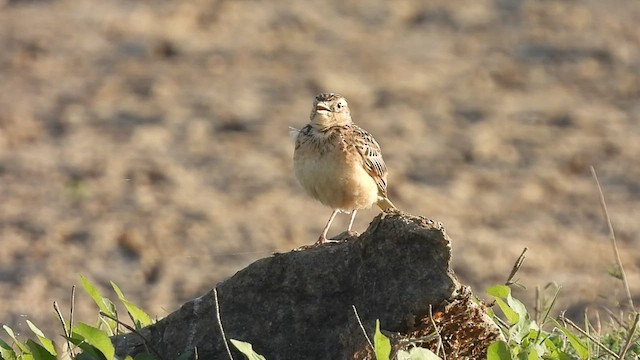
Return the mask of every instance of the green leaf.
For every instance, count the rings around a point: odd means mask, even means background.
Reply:
[[[570,343],[578,355],[582,359],[588,359],[590,355],[589,350],[582,340],[580,339],[570,331],[559,323],[554,319],[552,319],[558,329],[560,329],[568,339]]]
[[[135,325],[136,329],[139,329],[152,323],[152,321],[148,314],[140,308],[129,301],[124,297],[124,295],[120,289],[115,283],[111,282],[111,284],[119,299],[123,303]]]
[[[233,339],[230,339],[230,342],[242,353],[243,353],[248,360],[266,360],[265,357],[259,354],[254,351],[251,344],[250,343],[237,340]]]
[[[551,354],[550,358],[556,360],[573,360],[573,358],[571,356],[564,352],[558,349],[551,352]]]
[[[512,297],[513,296],[509,293],[507,296],[507,303],[511,309],[515,311],[518,315],[520,319],[524,319],[528,318],[528,313],[526,308],[524,304],[518,300]]]
[[[511,291],[509,287],[505,285],[496,285],[486,290],[486,293],[489,295],[500,298],[505,299],[507,298]]]
[[[81,354],[77,354],[74,360],[104,360],[106,359],[104,355],[98,349],[84,341],[80,336],[76,334],[76,338],[68,338],[68,340],[78,348],[82,350]]]
[[[512,325],[517,324],[520,318],[518,314],[514,311],[500,298],[495,298],[495,300],[498,305],[502,311],[510,325]]]
[[[101,311],[106,313],[110,313],[110,309],[105,306],[103,299],[104,299],[97,288],[82,275],[80,277],[82,287],[88,295],[89,294]]]
[[[108,299],[102,296],[96,287],[83,276],[81,274],[81,284],[83,288],[90,296],[94,301],[101,311],[117,319],[117,313],[115,304]],[[117,329],[118,324],[114,320],[104,317],[100,317],[101,320],[105,322],[111,332],[114,333]]]
[[[510,325],[518,324],[521,319],[525,319],[527,315],[526,309],[522,303],[511,296],[511,290],[508,286],[502,285],[497,285],[486,290],[486,293],[494,297],[496,302],[502,311]]]
[[[496,341],[490,345],[487,351],[487,360],[512,360],[511,353],[506,342],[502,341]]]
[[[6,360],[16,360],[17,358],[16,354],[12,347],[1,339],[0,340],[0,358]]]
[[[14,342],[19,349],[24,353],[29,353],[29,351],[27,347],[22,343],[18,340],[13,331],[9,326],[5,325],[2,325],[4,329]]]
[[[379,320],[376,320],[376,327],[374,337],[374,347],[376,358],[378,360],[388,360],[390,357],[391,351],[391,347],[390,340],[386,336],[381,333],[380,328],[380,324]]]
[[[90,296],[94,301],[101,311],[110,315],[116,317],[115,307],[113,303],[108,299],[102,296],[96,287],[83,276],[81,274],[81,284],[83,288]]]
[[[543,360],[543,358],[537,354],[537,352],[532,349],[530,349],[525,352],[519,355],[521,355],[522,356],[517,358],[521,358],[524,360]]]
[[[35,326],[30,320],[26,320],[27,324],[31,330],[38,338],[43,347],[51,354],[56,355],[55,347],[52,341],[53,340],[48,339],[40,329]]]
[[[401,350],[398,352],[397,357],[398,360],[442,360],[440,357],[428,349],[419,347],[412,347],[409,351]]]
[[[47,350],[46,348],[30,339],[26,341],[26,345],[30,350],[30,351],[33,356],[34,360],[55,360],[56,356]]]
[[[113,359],[115,354],[115,350],[111,341],[107,334],[99,329],[93,327],[83,323],[78,323],[73,330],[73,337],[79,336],[83,338],[87,343],[94,347],[98,350],[105,356],[107,360]]]

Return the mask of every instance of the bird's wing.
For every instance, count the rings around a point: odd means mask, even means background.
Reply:
[[[382,156],[381,148],[374,138],[365,130],[355,125],[352,125],[356,142],[356,148],[362,157],[364,167],[377,184],[381,195],[387,197],[387,168]]]

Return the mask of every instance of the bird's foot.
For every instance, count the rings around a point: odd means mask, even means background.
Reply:
[[[313,244],[309,245],[304,245],[296,249],[295,251],[300,251],[320,247],[327,243],[333,243],[334,241],[326,239],[326,237],[322,235],[321,235],[317,241]]]
[[[315,246],[321,246],[327,244],[333,244],[341,242],[344,239],[339,238],[340,235],[337,236],[339,237],[334,237],[330,239],[325,238],[327,237],[322,236],[318,239],[314,245]]]
[[[357,237],[360,235],[354,231],[345,231],[341,233],[331,238],[332,239],[328,239],[322,235],[314,244],[308,245],[304,245],[294,250],[299,251],[316,248],[329,244],[337,244]]]

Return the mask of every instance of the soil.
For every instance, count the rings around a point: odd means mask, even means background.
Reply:
[[[453,240],[454,271],[477,294],[506,279],[516,258],[526,246],[528,256],[516,277],[527,289],[515,291],[533,307],[534,289],[553,281],[563,286],[557,308],[577,317],[586,309],[616,308],[625,298],[620,281],[607,274],[615,262],[590,165],[596,168],[605,194],[621,254],[636,302],[640,303],[640,205],[640,3],[635,0],[608,2],[588,0],[500,0],[363,2],[347,0],[318,3],[196,0],[186,1],[0,0],[0,321],[27,335],[27,318],[51,334],[62,333],[51,305],[55,300],[68,315],[71,289],[83,274],[112,299],[109,281],[117,283],[130,300],[152,315],[162,317],[259,258],[315,242],[331,211],[307,197],[294,178],[288,126],[304,126],[316,92],[339,92],[348,99],[355,122],[372,133],[381,145],[389,171],[390,198],[402,210],[442,222]],[[97,309],[80,289],[75,302],[75,320],[94,323]],[[379,210],[360,212],[354,228],[362,232]],[[341,215],[330,232],[343,232],[349,216]]]

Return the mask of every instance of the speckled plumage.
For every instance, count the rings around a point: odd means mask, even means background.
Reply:
[[[346,100],[342,96],[331,93],[323,93],[315,97],[309,123],[300,130],[292,129],[292,135],[296,140],[294,155],[294,168],[297,179],[309,195],[334,210],[317,243],[326,242],[326,234],[337,212],[348,212],[352,214],[349,230],[350,230],[357,210],[371,207],[374,203],[384,210],[394,207],[387,197],[387,168],[382,156],[380,146],[368,132],[353,123]]]

